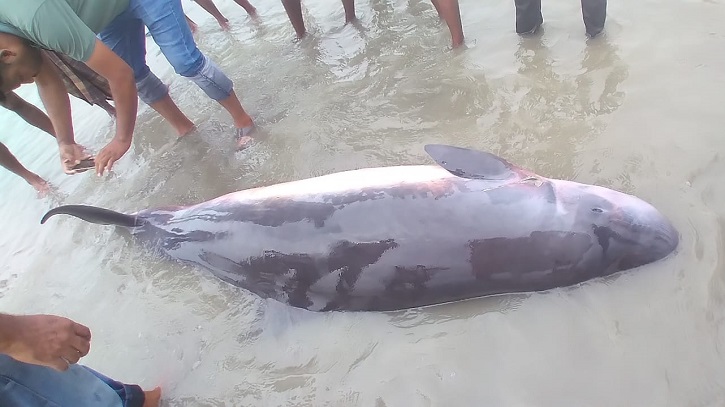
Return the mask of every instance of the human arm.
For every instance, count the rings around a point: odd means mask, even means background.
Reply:
[[[4,107],[16,113],[28,123],[44,131],[54,137],[55,137],[53,126],[49,117],[41,110],[32,104],[23,99],[13,92],[9,92],[5,94],[6,100],[1,103]]]
[[[47,193],[49,189],[47,182],[42,178],[29,170],[23,166],[4,144],[0,143],[0,165],[10,171],[22,178],[37,190],[41,194]]]
[[[125,62],[99,40],[96,34],[66,1],[43,1],[32,17],[32,21],[24,21],[25,28],[29,33],[29,39],[46,48],[68,56],[82,62],[108,80],[116,111],[116,133],[113,138],[99,153],[96,158],[96,170],[101,176],[104,170],[110,170],[114,162],[122,156],[130,147],[137,108],[137,94],[132,70]],[[44,53],[42,67],[36,79],[44,104],[53,124],[62,152],[69,149],[65,146],[74,145],[70,109],[70,102],[56,68]],[[78,163],[79,148],[66,152],[73,160],[63,165],[72,167]]]
[[[83,148],[75,143],[73,132],[69,97],[64,85],[55,67],[49,59],[43,53],[41,67],[35,79],[39,94],[50,118],[55,134],[59,148],[62,165],[67,175],[76,173],[72,168],[89,155],[84,152]]]
[[[133,72],[129,65],[104,44],[100,40],[96,40],[95,47],[90,58],[85,64],[107,79],[115,103],[116,117],[116,134],[110,143],[99,152],[95,159],[97,175],[102,175],[105,170],[111,170],[114,163],[126,153],[130,147],[135,124],[138,105],[138,97]]]
[[[88,354],[90,347],[91,334],[89,328],[63,317],[48,315],[18,315],[0,314],[0,353],[6,354],[19,361],[27,363],[48,366],[61,371],[67,370],[69,363],[77,363],[80,358]]]

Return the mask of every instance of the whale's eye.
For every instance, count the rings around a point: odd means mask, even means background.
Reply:
[[[591,211],[597,213],[603,213],[604,211],[600,208],[592,208]]]

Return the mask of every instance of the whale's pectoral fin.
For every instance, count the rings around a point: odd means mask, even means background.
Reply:
[[[525,172],[502,158],[490,153],[469,149],[439,144],[429,144],[425,146],[425,150],[436,163],[454,175],[464,178],[490,180],[504,180],[512,178],[523,178],[527,176]]]

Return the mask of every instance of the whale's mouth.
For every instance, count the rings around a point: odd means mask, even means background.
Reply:
[[[653,208],[649,207],[642,211],[625,210],[621,209],[614,212],[611,218],[611,224],[617,235],[630,246],[631,253],[625,256],[633,262],[644,264],[662,259],[671,254],[678,247],[680,238],[679,234],[672,224],[661,214]]]

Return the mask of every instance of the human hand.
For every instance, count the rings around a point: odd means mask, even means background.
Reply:
[[[98,175],[102,176],[105,171],[111,171],[113,164],[127,152],[131,144],[131,140],[123,141],[114,138],[110,143],[99,152],[95,159],[95,168]]]
[[[79,169],[73,168],[81,162],[81,160],[91,158],[91,156],[83,146],[74,143],[72,144],[59,144],[60,157],[63,169],[65,173],[71,175],[86,171],[88,168],[81,168]]]
[[[27,178],[26,177],[26,181],[37,191],[38,197],[42,198],[48,195],[51,190],[51,187],[49,183],[41,177],[35,174],[33,174]]]
[[[69,365],[77,363],[81,357],[87,355],[90,349],[91,331],[85,326],[74,322],[67,318],[50,315],[34,315],[8,316],[9,322],[2,327],[9,332],[9,341],[2,351],[18,361],[33,364],[47,366],[63,372],[68,369]]]

